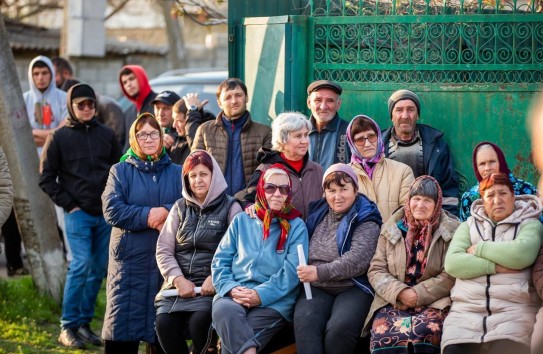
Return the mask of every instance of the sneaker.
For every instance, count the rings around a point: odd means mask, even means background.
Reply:
[[[91,329],[89,324],[85,324],[80,326],[77,333],[81,339],[82,339],[87,343],[89,343],[96,346],[102,346],[103,344],[101,338],[96,335]]]
[[[79,337],[75,329],[71,328],[66,328],[61,330],[61,332],[58,338],[58,340],[63,346],[71,348],[84,349],[85,349],[85,345],[83,340]]]

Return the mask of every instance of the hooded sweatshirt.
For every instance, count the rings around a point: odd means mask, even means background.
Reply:
[[[65,92],[57,88],[55,82],[55,72],[54,67],[51,61],[48,57],[39,55],[30,62],[28,69],[28,79],[30,90],[25,92],[23,95],[30,123],[33,129],[52,129],[57,127],[68,115],[66,102],[68,97]],[[43,93],[37,88],[32,76],[32,71],[34,64],[39,61],[45,63],[48,67],[51,73],[51,79],[49,85]],[[51,110],[51,124],[45,127],[42,121],[40,124],[40,112],[35,110],[39,104],[40,108],[46,105],[50,106]],[[41,154],[41,146],[37,151]]]
[[[183,274],[182,268],[186,268],[186,265],[180,265],[175,257],[176,239],[177,234],[184,227],[191,223],[191,220],[181,220],[179,216],[180,210],[184,217],[187,217],[186,209],[193,208],[197,213],[204,214],[207,212],[211,212],[208,208],[214,201],[223,196],[227,188],[227,184],[225,179],[218,164],[211,154],[210,156],[213,163],[213,168],[211,181],[207,195],[203,203],[199,202],[188,189],[187,183],[183,183],[182,190],[182,198],[175,203],[166,220],[162,231],[160,234],[157,245],[157,263],[162,274],[165,280],[165,284],[173,285],[173,280],[178,276],[183,275],[188,278],[190,274]],[[224,233],[234,216],[242,210],[238,203],[233,203],[229,209],[227,222],[224,226]],[[207,266],[211,267],[211,261],[214,251],[214,249]],[[190,250],[190,254],[198,252],[198,250]],[[200,240],[194,239],[195,246]],[[217,239],[216,248],[221,239]]]
[[[131,107],[125,111],[125,145],[122,147],[124,152],[129,146],[129,137],[128,137],[131,125],[139,115],[146,112],[154,115],[154,109],[151,103],[155,98],[157,94],[151,89],[147,75],[143,67],[136,65],[126,65],[120,70],[130,69],[136,77],[140,91],[136,97],[132,97],[128,95],[123,86],[121,80],[121,75],[119,75],[119,84],[124,95],[134,104],[135,110]]]

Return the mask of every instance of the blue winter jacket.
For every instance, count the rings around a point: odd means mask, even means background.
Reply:
[[[262,302],[260,306],[271,308],[279,312],[287,321],[291,321],[300,283],[296,269],[299,264],[297,250],[298,243],[303,246],[305,258],[307,259],[308,251],[308,238],[306,226],[300,217],[290,221],[290,228],[283,252],[279,253],[276,249],[280,234],[280,228],[277,219],[273,220],[270,227],[270,235],[265,241],[263,237],[263,225],[260,219],[251,217],[244,213],[240,213],[236,215],[219,245],[212,261],[212,280],[217,293],[214,300],[220,297],[225,297],[235,286],[242,286],[256,290]]]
[[[339,257],[349,251],[351,247],[352,236],[355,229],[363,223],[372,221],[376,223],[380,226],[382,225],[382,219],[379,211],[375,203],[368,199],[365,195],[358,193],[353,205],[342,218],[336,232],[336,240]],[[330,209],[325,197],[310,204],[309,209],[309,216],[306,222],[310,239],[316,228],[328,213]],[[374,291],[369,282],[367,274],[365,274],[351,279],[357,287],[373,296],[374,296]]]
[[[159,232],[148,227],[147,220],[150,209],[154,207],[164,207],[169,210],[181,195],[181,167],[172,163],[166,153],[157,162],[146,161],[130,156],[123,162],[115,164],[111,169],[104,193],[102,194],[103,210],[106,221],[113,226],[109,249],[109,261],[106,293],[107,301],[102,336],[105,340],[124,341],[144,341],[150,343],[156,342],[154,323],[155,318],[154,297],[158,292],[163,281],[156,262],[155,253]]]

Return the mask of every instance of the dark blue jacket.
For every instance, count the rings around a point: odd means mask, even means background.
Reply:
[[[375,203],[370,200],[364,195],[359,193],[353,205],[341,220],[336,233],[336,239],[339,257],[350,250],[353,232],[357,227],[366,222],[374,222],[381,226],[382,222],[381,216]],[[316,228],[328,213],[330,209],[325,197],[310,204],[309,209],[309,216],[306,222],[309,238],[311,238]],[[369,282],[367,274],[352,278],[352,281],[357,287],[373,296],[374,296],[374,291]]]
[[[309,134],[310,143],[309,154],[309,158],[313,161],[318,163],[322,166],[324,171],[333,164],[338,163],[350,164],[351,153],[347,143],[347,132],[346,132],[349,122],[341,119],[337,113],[336,113],[335,117],[322,129],[320,133],[316,130],[316,119],[311,115],[310,120],[312,128]]]
[[[226,168],[224,176],[227,182],[228,186],[227,190],[225,192],[226,194],[233,195],[239,191],[244,189],[246,185],[245,182],[244,168],[242,156],[241,137],[241,132],[249,116],[247,111],[243,116],[235,120],[228,120],[224,114],[222,116],[222,121],[224,125],[225,132],[227,133],[228,139],[226,166]]]
[[[102,199],[104,216],[107,222],[113,226],[110,243],[107,287],[106,291],[107,301],[102,337],[107,340],[156,342],[154,326],[155,315],[154,298],[158,292],[163,281],[156,262],[156,244],[159,232],[148,227],[147,220],[150,208],[162,206],[169,210],[181,195],[181,167],[173,163],[165,153],[158,161],[144,161],[130,156],[123,162],[118,163],[111,168],[107,184]]]
[[[417,124],[422,141],[424,165],[425,174],[434,177],[438,182],[442,190],[443,198],[452,198],[456,199],[456,204],[452,205],[448,203],[443,204],[444,209],[458,216],[459,183],[453,160],[448,146],[443,137],[444,133],[425,124]],[[382,137],[384,144],[385,152],[385,156],[389,157],[389,143],[391,136],[392,126],[382,132]]]

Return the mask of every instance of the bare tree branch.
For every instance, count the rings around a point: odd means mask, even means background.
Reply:
[[[117,13],[125,7],[125,5],[130,1],[128,0],[122,0],[120,4],[116,5],[114,5],[112,1],[108,1],[108,5],[109,4],[112,6],[114,6],[114,8],[110,13],[106,15],[104,21],[106,21]]]

